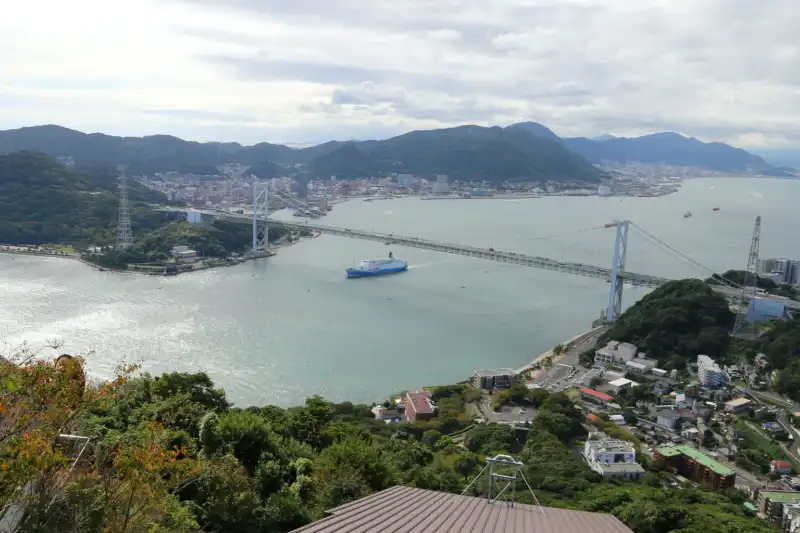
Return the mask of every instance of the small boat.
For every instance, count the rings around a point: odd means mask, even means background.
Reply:
[[[721,209],[718,207],[714,207],[713,210],[715,212],[719,211]]]
[[[351,278],[372,277],[391,274],[401,272],[408,270],[408,263],[405,261],[394,259],[391,253],[388,259],[363,260],[358,267],[346,269],[347,278]]]
[[[684,218],[688,218],[692,217],[692,215],[691,211],[687,211],[684,215]]]

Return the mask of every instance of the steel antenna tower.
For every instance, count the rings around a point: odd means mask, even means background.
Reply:
[[[761,224],[761,218],[759,215],[755,220],[748,260],[747,266],[738,305],[737,313],[732,335],[738,335],[748,326],[747,313],[747,306],[745,300],[749,290],[751,301],[754,301],[757,293],[757,287],[758,275],[757,271],[759,255]],[[752,283],[752,288],[748,285]]]
[[[523,473],[524,463],[508,455],[497,455],[486,459],[487,464],[466,487],[461,493],[462,497],[477,480],[481,478],[488,469],[486,477],[486,485],[488,490],[487,499],[489,504],[496,504],[501,498],[506,503],[512,506],[516,504],[517,479],[521,478],[543,516],[545,513]],[[511,497],[510,502],[506,496],[506,492],[509,488]]]
[[[120,173],[119,180],[119,189],[120,195],[119,214],[117,238],[116,245],[116,249],[125,249],[130,248],[133,244],[133,238],[129,207],[126,168],[123,164],[118,167]]]
[[[252,248],[251,252],[255,254],[267,251],[268,247],[269,184],[264,184],[260,191],[258,189],[258,183],[253,175],[252,177],[253,202],[252,225]]]

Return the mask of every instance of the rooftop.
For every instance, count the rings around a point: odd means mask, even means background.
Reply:
[[[703,368],[707,371],[717,372],[721,372],[721,370],[717,363],[711,358],[706,355],[697,355],[697,362],[698,366]]]
[[[667,446],[656,449],[666,457],[682,454],[687,456],[718,474],[727,476],[733,474],[733,471],[704,454],[695,449],[690,446],[684,445],[678,445],[676,446]]]
[[[759,496],[762,496],[766,499],[768,499],[775,503],[784,503],[800,501],[800,492],[796,491],[765,491],[759,493]]]
[[[420,391],[418,392],[408,392],[406,395],[412,407],[416,413],[433,413],[435,410],[435,406],[431,399],[431,393],[428,391]]]
[[[622,473],[639,472],[645,472],[642,466],[635,462],[626,463],[620,462],[622,463],[596,463],[597,467],[602,469],[604,473],[605,472],[611,473],[616,472]]]
[[[665,409],[658,412],[656,416],[675,420],[681,417],[681,413],[677,411],[670,409]]]
[[[584,387],[579,389],[579,392],[593,397],[599,399],[603,401],[609,401],[613,399],[613,397],[607,394],[602,393],[593,389]]]
[[[597,451],[616,452],[634,452],[634,447],[630,442],[614,439],[602,439],[604,440],[588,441],[591,447]]]
[[[636,386],[639,384],[635,382],[626,378],[619,378],[608,383],[611,385],[617,387],[623,387],[628,385],[632,386]]]
[[[731,407],[735,407],[749,404],[752,401],[748,399],[743,397],[742,398],[738,398],[727,402],[726,405]]]
[[[508,368],[500,368],[498,369],[480,369],[474,371],[474,375],[481,377],[504,376],[512,376],[518,373],[512,369]]]
[[[580,531],[590,531],[594,533],[631,533],[630,529],[612,515],[518,504],[513,506],[500,502],[491,505],[487,499],[400,486],[396,486],[328,511],[329,516],[295,531],[295,533],[488,533],[499,531],[506,533],[572,533]]]

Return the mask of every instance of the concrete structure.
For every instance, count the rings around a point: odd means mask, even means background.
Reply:
[[[433,186],[432,191],[433,194],[450,194],[450,189],[448,183],[448,175],[436,175],[436,181]]]
[[[642,357],[638,357],[635,359],[627,362],[624,367],[626,371],[637,374],[646,374],[655,369],[658,363],[656,360],[649,359]]]
[[[519,376],[514,370],[507,368],[499,369],[486,369],[476,370],[473,374],[472,381],[472,385],[476,388],[488,390],[504,388],[508,388],[518,382]]]
[[[749,302],[747,310],[747,319],[751,324],[756,324],[773,320],[790,320],[792,317],[792,313],[784,303],[762,298],[755,298]]]
[[[193,262],[197,260],[197,256],[196,251],[188,248],[188,246],[176,246],[171,249],[171,256],[180,262],[189,263]]]
[[[707,487],[717,490],[734,487],[736,474],[728,468],[688,445],[679,445],[677,446],[665,446],[654,449],[654,456],[658,459],[663,460],[667,468],[676,473]]]
[[[612,390],[617,396],[622,390],[634,387],[640,385],[633,381],[626,378],[620,378],[615,380],[608,383],[608,388]]]
[[[681,414],[677,411],[670,409],[665,409],[657,413],[657,419],[656,423],[661,426],[673,430],[677,427],[677,424],[681,417]]]
[[[784,505],[791,505],[800,503],[800,492],[794,491],[777,491],[756,489],[753,500],[754,499],[759,513],[763,514],[768,521],[778,524],[782,522],[784,511]]]
[[[751,408],[752,401],[746,398],[742,397],[729,401],[725,405],[725,411],[734,414],[738,414],[746,411]]]
[[[196,210],[190,210],[186,212],[187,216],[186,220],[191,224],[202,224],[202,213]]]
[[[582,399],[592,402],[597,403],[607,403],[613,400],[612,396],[603,393],[590,388],[584,388],[579,389],[580,394]]]
[[[774,460],[770,462],[770,471],[777,474],[782,475],[788,475],[792,474],[793,470],[793,466],[791,462],[785,461]]]
[[[628,361],[635,359],[637,352],[637,347],[631,344],[614,341],[610,341],[605,347],[598,349],[595,353],[594,361],[597,366],[607,366],[612,364],[621,366],[625,365]]]
[[[725,377],[719,365],[712,359],[706,355],[697,355],[698,377],[700,384],[711,389],[719,388],[725,381]]]
[[[433,400],[429,391],[419,391],[417,392],[409,392],[405,394],[403,401],[406,408],[406,416],[409,421],[422,421],[429,420],[435,417],[437,408]]]
[[[658,377],[665,377],[669,374],[666,370],[658,368],[653,368],[651,371],[653,375],[657,376]]]
[[[604,477],[619,477],[634,480],[641,479],[645,473],[644,469],[636,462],[636,453],[632,444],[626,441],[607,439],[587,440],[584,447],[583,456],[590,468]]]
[[[598,196],[605,197],[611,196],[612,194],[611,188],[607,185],[600,185],[598,188]]]
[[[484,498],[452,494],[403,486],[395,486],[327,511],[323,519],[297,529],[295,533],[495,533],[564,533],[568,532],[603,533],[633,533],[620,520],[608,514],[544,507],[528,504],[510,504],[501,499],[494,501]]]
[[[782,510],[781,520],[779,525],[785,533],[796,533],[800,532],[800,503],[788,503],[781,506]]]

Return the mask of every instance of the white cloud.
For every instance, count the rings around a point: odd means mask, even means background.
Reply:
[[[463,123],[504,124],[522,119],[539,121],[565,137],[606,132],[627,136],[666,130],[748,146],[800,145],[800,11],[795,0],[427,0],[336,0],[121,0],[114,2],[95,0],[30,0],[5,6],[0,31],[0,107],[0,129],[38,123],[57,123],[83,130],[133,135],[160,132],[199,140],[280,141],[319,141],[328,138],[382,137],[416,128],[444,127]]]

